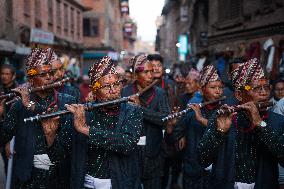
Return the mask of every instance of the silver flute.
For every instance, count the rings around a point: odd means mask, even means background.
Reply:
[[[188,112],[192,110],[192,108],[187,108],[181,111],[176,113],[170,114],[162,119],[163,122],[179,117],[186,114]],[[226,96],[224,96],[218,99],[209,101],[202,103],[200,103],[198,104],[200,108],[204,107],[204,106],[216,103],[220,101],[222,101],[226,99]]]

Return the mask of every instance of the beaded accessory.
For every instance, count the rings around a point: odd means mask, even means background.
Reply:
[[[93,86],[93,89],[97,90],[97,88],[99,88],[100,83],[97,83],[98,80],[106,75],[111,74],[117,74],[115,67],[110,57],[106,56],[105,55],[100,61],[93,64],[90,68],[88,74],[91,81],[91,85]]]
[[[239,65],[236,69],[232,71],[231,76],[232,74],[232,81],[234,88],[241,90],[243,89],[248,90],[252,89],[251,88],[249,85],[250,82],[263,78],[265,78],[264,70],[263,69],[256,58],[255,58]]]
[[[210,82],[219,81],[221,80],[217,72],[217,69],[212,65],[207,65],[209,66],[205,66],[201,71],[200,83],[201,87],[203,87],[209,83]]]

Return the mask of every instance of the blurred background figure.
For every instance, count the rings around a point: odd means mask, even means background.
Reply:
[[[72,58],[69,63],[67,67],[67,70],[71,71],[71,72],[75,79],[79,78],[80,74],[80,70],[79,63],[76,58]]]
[[[12,92],[11,89],[16,88],[18,85],[16,81],[16,71],[14,66],[10,64],[3,64],[1,67],[1,73],[0,71],[1,77],[1,81],[0,90],[1,94],[7,94]],[[10,157],[10,146],[8,142],[5,147],[5,148],[1,149],[1,154],[4,162],[5,172],[7,172],[8,160],[9,155]],[[0,102],[0,124],[3,124],[2,122],[5,116],[5,115],[9,110],[11,106],[9,105],[8,107],[5,103],[5,99]],[[2,125],[0,125],[1,128]]]
[[[284,97],[284,79],[280,79],[276,80],[273,84],[273,92],[272,90],[273,97],[271,99],[272,102],[276,103],[281,99]]]
[[[90,86],[90,81],[88,75],[83,75],[82,77],[82,81],[79,85],[80,95],[80,101],[82,102],[86,102],[87,100],[88,95],[91,91],[90,88],[89,84]]]
[[[184,81],[185,85],[185,92],[178,98],[179,100],[179,107],[180,105],[181,109],[185,109],[186,108],[189,101],[195,96],[196,99],[200,95],[199,91],[198,91],[200,87],[199,82],[200,73],[195,69],[193,67],[188,73]],[[195,93],[199,93],[199,94],[197,94]],[[199,101],[198,99],[197,101]]]
[[[125,86],[131,84],[133,81],[133,72],[132,74],[131,69],[127,69],[125,70],[124,79],[124,84]]]

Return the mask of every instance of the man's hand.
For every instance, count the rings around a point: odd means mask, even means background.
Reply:
[[[199,104],[191,104],[187,106],[192,109],[195,113],[195,116],[196,120],[204,126],[207,126],[208,122],[208,120],[202,116],[201,110]]]
[[[187,138],[183,137],[178,141],[178,148],[180,151],[184,149],[186,145],[186,139]]]
[[[250,116],[249,116],[253,125],[257,126],[260,125],[260,124],[262,120],[262,119],[256,106],[254,102],[250,102],[237,106],[246,110],[250,113]]]
[[[217,130],[222,133],[227,133],[231,126],[232,122],[232,117],[237,113],[232,113],[225,115],[221,115],[217,117]],[[225,109],[232,108],[226,105],[224,105],[220,108],[222,109],[223,108]]]
[[[3,99],[0,103],[0,117],[2,117],[4,113],[5,107],[5,99]]]
[[[131,102],[136,105],[139,106],[140,106],[140,103],[139,96],[135,95],[132,95],[130,98],[130,102]]]
[[[74,118],[74,126],[77,131],[88,136],[89,136],[89,128],[86,124],[85,110],[83,105],[79,104],[72,104],[70,105],[66,104],[65,106],[72,114],[73,112]]]
[[[176,124],[179,119],[179,117],[174,117],[176,118],[170,119],[167,121],[167,125],[173,126],[176,125]],[[174,107],[172,111],[171,110],[171,114],[174,114],[179,112],[180,108],[181,107]]]
[[[7,159],[10,159],[12,155],[11,149],[10,146],[10,142],[6,144],[5,147],[5,151]],[[15,154],[15,151],[12,153]]]
[[[16,92],[20,94],[21,96],[23,105],[27,108],[30,102],[29,93],[28,88],[26,87],[18,87],[14,89],[11,90],[14,92]],[[35,106],[36,105],[32,105],[31,109],[34,110]]]
[[[170,134],[173,132],[173,129],[179,119],[179,117],[176,117],[167,121],[167,133]],[[171,110],[171,114],[173,114],[179,112],[180,108],[181,107],[174,107],[172,111]]]

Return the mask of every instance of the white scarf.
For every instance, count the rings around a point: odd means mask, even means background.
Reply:
[[[86,173],[85,178],[84,187],[92,189],[110,189],[112,188],[111,183],[111,179],[101,179],[95,178],[87,174]]]
[[[53,165],[54,165],[50,160],[48,155],[46,154],[40,154],[38,155],[34,155],[34,158],[33,163],[35,168],[46,170],[49,170],[50,166]]]
[[[248,183],[235,182],[234,189],[254,189],[255,183],[247,184]]]

